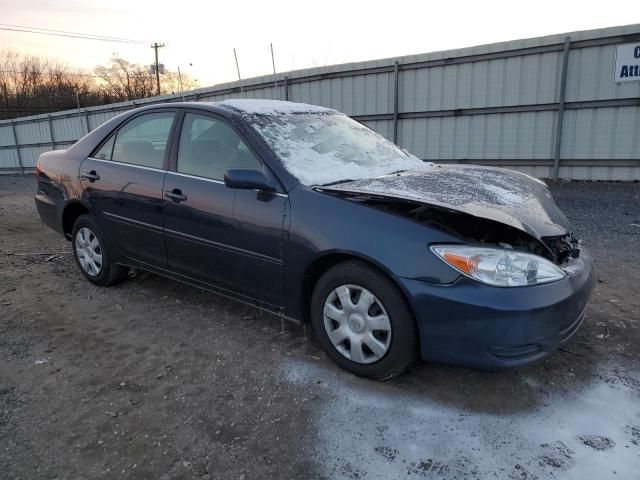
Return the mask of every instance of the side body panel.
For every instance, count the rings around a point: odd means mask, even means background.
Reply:
[[[63,230],[62,216],[65,207],[71,202],[78,199],[80,195],[78,180],[79,167],[82,159],[69,154],[66,150],[57,150],[44,153],[39,157],[36,173],[38,181],[35,198],[36,207],[41,218],[47,226],[62,234]]]
[[[128,258],[160,267],[166,266],[166,251],[163,232],[162,195],[165,171],[88,158],[82,162],[80,169],[81,174],[95,172],[100,178],[94,181],[81,178],[82,197],[91,207],[99,222],[123,255]]]
[[[326,255],[341,254],[363,259],[375,265],[394,279],[401,277],[413,278],[432,283],[452,283],[460,275],[434,256],[427,247],[431,243],[455,243],[460,241],[457,237],[392,214],[385,213],[370,207],[324,193],[315,191],[308,187],[300,186],[289,192],[291,207],[291,223],[288,240],[285,244],[285,287],[291,294],[287,296],[286,315],[300,319],[306,317],[304,292],[301,286],[305,282],[309,267]]]
[[[231,234],[231,245],[237,249],[235,268],[231,272],[234,285],[244,285],[245,291],[254,297],[279,306],[284,306],[285,300],[283,257],[283,235],[287,220],[288,196],[251,190],[236,190],[233,215],[234,225]]]
[[[164,220],[168,257],[168,268],[184,275],[209,283],[218,283],[222,286],[230,287],[230,283],[226,278],[232,266],[226,246],[230,243],[229,237],[232,223],[234,191],[226,188],[223,183],[168,172],[164,187],[165,192],[179,191],[187,198],[177,204],[169,199],[164,200]]]
[[[281,191],[270,193],[228,188],[223,181],[177,172],[179,143],[177,137],[183,128],[178,126],[171,156],[169,171],[164,183],[165,201],[165,226],[168,260],[168,268],[180,274],[239,295],[247,301],[255,300],[272,310],[281,310],[284,303],[283,258],[283,226],[287,196]],[[217,115],[207,115],[213,119],[228,125],[252,151],[254,156],[266,163],[261,147],[242,125]],[[178,192],[186,198],[176,201],[165,195]],[[267,167],[264,174],[273,175]],[[188,109],[189,113],[204,113]]]
[[[283,304],[282,234],[285,198],[277,195],[260,193],[250,190],[235,190],[227,188],[223,183],[168,172],[165,183],[165,191],[179,190],[188,198],[178,204],[165,199],[165,227],[168,256],[168,268],[180,274],[239,293],[248,297],[279,307]]]

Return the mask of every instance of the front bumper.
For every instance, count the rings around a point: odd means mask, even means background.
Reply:
[[[413,279],[399,279],[411,302],[418,324],[422,358],[480,368],[499,368],[519,366],[539,359],[555,351],[575,333],[583,321],[587,304],[595,282],[592,257],[583,249],[578,259],[573,259],[566,278],[549,284],[526,287],[494,287],[485,285],[463,276],[453,283],[446,285],[433,284]]]

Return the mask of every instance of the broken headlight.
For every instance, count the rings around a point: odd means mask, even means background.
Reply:
[[[429,248],[443,261],[466,276],[483,283],[494,286],[507,287],[525,286],[542,284],[560,280],[566,276],[564,271],[548,260],[537,255],[504,248],[492,248],[458,245],[434,245]]]

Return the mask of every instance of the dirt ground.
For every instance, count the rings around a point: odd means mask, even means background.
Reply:
[[[180,478],[217,479],[365,479],[430,478],[447,479],[640,478],[640,225],[640,184],[565,183],[552,186],[553,193],[596,258],[599,280],[584,326],[563,350],[540,362],[517,370],[491,373],[444,365],[421,363],[408,373],[385,383],[362,380],[337,369],[303,328],[210,294],[149,274],[142,273],[115,287],[100,290],[84,280],[73,263],[68,242],[42,225],[33,206],[34,177],[0,176],[0,479]]]

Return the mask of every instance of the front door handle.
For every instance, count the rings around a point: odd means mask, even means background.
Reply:
[[[179,203],[182,201],[187,200],[187,196],[182,194],[181,190],[176,188],[171,191],[165,191],[164,195],[175,203]]]
[[[100,179],[100,177],[96,172],[95,170],[91,170],[90,172],[85,172],[85,173],[81,175],[81,179],[85,179],[92,183]]]

